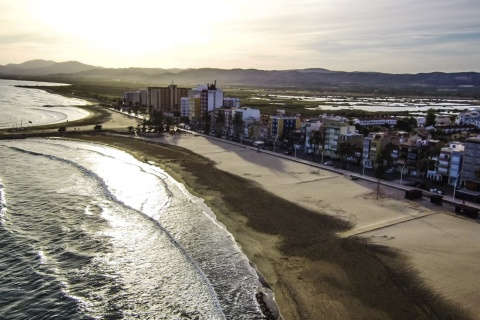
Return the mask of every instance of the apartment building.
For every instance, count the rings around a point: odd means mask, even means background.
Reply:
[[[355,134],[356,130],[355,126],[349,124],[344,122],[327,122],[323,124],[323,128],[322,130],[324,134],[324,148],[323,153],[324,157],[338,158],[337,153],[338,144],[342,142],[342,136],[346,136],[350,135]]]
[[[132,108],[137,106],[140,107],[147,107],[148,103],[148,92],[145,88],[141,90],[124,92],[123,97],[125,106],[128,107]]]
[[[148,87],[147,92],[148,90],[148,106],[152,107],[153,111],[160,111],[164,113],[172,113],[180,115],[181,101],[181,97],[188,97],[188,93],[189,89],[185,88],[180,88],[173,84],[166,87]]]
[[[480,191],[480,181],[475,177],[475,172],[480,166],[480,140],[479,136],[474,138],[468,138],[465,143],[463,159],[461,171],[459,178],[464,184],[467,189],[471,190]]]
[[[286,116],[280,113],[280,115],[270,117],[268,126],[269,130],[269,139],[273,140],[277,140],[284,137],[286,135],[291,131],[300,130],[300,125],[301,125],[299,117]]]

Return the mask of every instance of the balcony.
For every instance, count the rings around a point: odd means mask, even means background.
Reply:
[[[449,162],[447,161],[440,161],[439,160],[438,165],[443,167],[447,167],[449,166]]]
[[[437,170],[438,173],[444,175],[448,175],[448,168],[440,168],[440,166]]]

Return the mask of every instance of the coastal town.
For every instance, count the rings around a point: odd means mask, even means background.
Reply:
[[[380,319],[391,320],[480,320],[480,54],[478,1],[201,1],[140,1],[132,3],[45,1],[0,1],[0,147],[0,319],[334,320]]]
[[[138,129],[146,133],[160,132],[174,127],[247,144],[297,157],[303,156],[326,165],[336,165],[342,168],[365,172],[382,179],[391,175],[400,178],[400,182],[413,181],[414,185],[421,188],[427,185],[447,186],[454,190],[457,198],[475,202],[480,202],[480,163],[476,160],[480,147],[480,140],[477,136],[480,120],[480,110],[475,107],[462,110],[457,114],[437,114],[434,108],[428,109],[424,115],[394,116],[382,117],[374,116],[350,118],[325,113],[316,117],[288,113],[280,107],[275,114],[263,114],[261,110],[240,105],[240,98],[226,97],[224,90],[217,88],[216,82],[194,88],[180,88],[173,84],[166,87],[149,87],[143,90],[124,92],[123,101],[119,99],[116,109],[136,114],[143,113],[149,115],[139,122]],[[429,190],[437,192],[437,187]]]
[[[454,153],[460,151],[463,169],[470,141],[476,136],[474,126],[454,124],[459,117],[474,121],[474,110],[466,110],[451,118],[430,111],[423,116],[356,117],[324,115],[310,116],[289,113],[289,105],[281,105],[274,114],[267,114],[247,102],[225,107],[231,99],[219,99],[218,107],[211,107],[208,86],[196,93],[187,90],[185,107],[194,106],[183,116],[178,110],[179,103],[155,103],[131,100],[132,90],[120,101],[107,104],[101,98],[84,107],[92,116],[80,120],[58,123],[48,127],[33,127],[19,132],[2,134],[1,138],[12,144],[23,143],[42,144],[87,142],[94,145],[123,150],[148,166],[159,167],[177,179],[214,212],[216,218],[232,235],[267,285],[260,291],[268,297],[257,300],[267,303],[275,318],[306,319],[322,314],[331,319],[362,318],[384,318],[383,314],[411,314],[412,305],[435,305],[434,309],[416,311],[413,318],[438,318],[473,319],[466,314],[477,311],[477,223],[478,205],[457,200],[475,193],[460,182],[463,172],[457,178],[457,184],[450,185],[448,180],[428,178],[422,168],[422,152],[428,148],[449,156],[449,169],[455,165]],[[436,132],[440,127],[436,119],[443,119],[443,129],[463,126],[473,130],[446,138]],[[373,122],[369,125],[355,124],[356,119]],[[426,183],[439,191],[448,190],[445,195],[436,193]],[[347,153],[339,152],[343,145],[349,145]],[[223,114],[231,112],[231,121],[226,121]],[[163,100],[168,94],[159,94],[154,99]],[[404,290],[416,298],[406,300]],[[397,291],[398,283],[409,288]],[[205,113],[196,113],[200,106],[204,106]],[[363,158],[363,145],[370,152]],[[196,226],[187,229],[196,234]],[[389,157],[398,154],[395,162]],[[439,164],[427,168],[439,169]],[[457,213],[457,208],[469,210]],[[424,284],[433,289],[425,291]],[[157,91],[169,89],[156,87]]]

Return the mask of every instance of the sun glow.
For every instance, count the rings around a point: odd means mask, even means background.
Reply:
[[[390,1],[368,0],[360,2],[345,0],[263,0],[209,0],[195,1],[189,0],[167,1],[139,0],[133,2],[124,0],[86,0],[79,2],[59,0],[0,0],[0,64],[19,63],[35,59],[63,61],[75,60],[94,65],[108,67],[172,67],[189,68],[208,67],[233,68],[287,69],[321,67],[333,70],[354,71],[408,72],[451,71],[474,71],[478,69],[480,47],[478,18],[480,6],[473,6],[473,0],[446,1],[434,2],[427,0],[394,0]],[[425,19],[424,12],[428,12],[436,19]]]

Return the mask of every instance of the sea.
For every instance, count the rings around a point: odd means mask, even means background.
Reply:
[[[221,224],[203,200],[190,194],[186,188],[153,163],[140,162],[124,151],[98,144],[50,138],[31,138],[33,139],[0,140],[0,319],[267,319],[262,310],[262,295],[274,305],[273,295],[225,227]],[[18,111],[31,106],[18,95],[9,96],[1,91],[0,118],[3,114],[4,101],[16,97]],[[44,94],[42,90],[31,90],[24,100],[29,100],[35,93]]]
[[[26,81],[8,80],[0,79],[0,129],[13,128],[27,128],[33,125],[38,126],[77,120],[85,117],[89,115],[87,111],[74,107],[87,105],[90,103],[82,99],[70,98],[50,93],[44,90],[25,88],[20,86],[44,87],[51,86],[63,86],[68,84]]]

